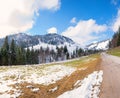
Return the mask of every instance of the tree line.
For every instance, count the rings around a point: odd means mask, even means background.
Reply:
[[[80,57],[86,55],[92,54],[98,52],[97,50],[84,50],[81,48],[76,48],[76,50],[74,50],[71,54],[68,50],[67,46],[57,47],[56,45],[56,49],[49,49],[49,47],[46,48],[46,49],[42,47],[39,48],[41,49],[36,49],[38,50],[31,48],[32,49],[28,48],[25,48],[21,46],[18,46],[15,42],[13,38],[11,42],[8,41],[8,37],[6,37],[2,46],[0,49],[0,65],[20,65],[33,64],[46,63],[58,61],[61,61],[74,58]]]
[[[120,26],[118,30],[118,31],[114,33],[114,34],[109,44],[109,48],[112,48],[120,46]]]
[[[21,65],[32,64],[45,63],[49,62],[60,61],[73,58],[79,57],[83,55],[84,55],[84,51],[80,48],[81,49],[76,49],[71,55],[68,51],[67,46],[61,47],[57,47],[56,45],[56,49],[49,49],[49,47],[48,47],[45,49],[42,47],[39,48],[41,49],[35,50],[32,48],[31,49],[27,48],[23,48],[22,46],[18,46],[15,42],[13,38],[11,42],[12,43],[8,42],[8,37],[6,37],[2,46],[0,49],[0,65]]]

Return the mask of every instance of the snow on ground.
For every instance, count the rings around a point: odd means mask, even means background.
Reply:
[[[54,88],[49,90],[50,92],[54,92],[59,88],[57,87]]]
[[[48,85],[52,83],[54,83],[58,80],[62,79],[63,77],[68,76],[76,70],[76,68],[70,67],[60,65],[56,65],[47,67],[43,70],[42,71],[42,75],[43,76],[39,77],[40,76],[35,73],[30,76],[27,76],[25,80],[27,80],[29,84],[30,83],[34,83],[39,84]]]
[[[16,89],[9,85],[13,85],[17,86],[18,83],[25,83],[23,82],[31,83],[47,85],[54,83],[59,80],[66,76],[68,76],[76,70],[76,68],[68,66],[58,65],[53,65],[51,66],[43,67],[43,68],[39,66],[21,66],[13,68],[14,67],[6,67],[6,68],[5,72],[1,71],[0,74],[0,98],[12,98],[10,97],[14,98],[18,97],[18,96],[23,93],[19,90],[19,86],[18,89]],[[40,88],[37,88],[33,89],[33,91],[38,91],[39,89]],[[50,90],[53,91],[57,89],[57,88],[52,89],[54,90]],[[14,93],[9,93],[12,91]]]
[[[89,77],[84,78],[83,80],[78,80],[74,85],[75,87],[76,88],[70,91],[68,91],[57,97],[60,98],[100,98],[98,96],[100,91],[100,87],[103,77],[102,79],[103,71],[96,71],[91,74],[87,76]]]

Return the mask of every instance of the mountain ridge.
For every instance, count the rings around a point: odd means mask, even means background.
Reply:
[[[106,39],[108,40],[104,40],[94,43],[92,43],[86,46],[87,49],[94,50],[105,50],[109,49],[109,43],[110,39]]]
[[[71,39],[61,35],[57,34],[52,34],[38,35],[30,35],[23,33],[17,33],[19,34],[9,35],[8,38],[9,44],[12,40],[13,39],[14,39],[16,44],[25,47],[23,48],[30,47],[37,45],[41,43],[46,43],[52,45],[57,45],[55,46],[62,44],[66,43],[66,42],[70,44],[75,44],[75,42]],[[0,41],[0,47],[3,45],[4,41],[5,38],[1,38]]]
[[[11,43],[12,39],[14,39],[16,44],[21,46],[25,48],[29,48],[32,49],[32,48],[36,49],[40,49],[40,47],[46,48],[48,47],[55,50],[55,49],[57,46],[60,47],[64,47],[66,45],[72,53],[76,48],[81,48],[81,46],[73,41],[73,40],[69,38],[62,35],[57,34],[53,34],[37,35],[31,35],[24,33],[19,33],[17,34],[9,35],[8,38],[8,42]],[[86,46],[84,49],[93,50],[105,50],[109,48],[108,45],[110,40],[108,38],[107,40],[99,41],[101,42],[92,43]],[[0,48],[3,45],[4,41],[5,38],[1,38],[0,41]]]

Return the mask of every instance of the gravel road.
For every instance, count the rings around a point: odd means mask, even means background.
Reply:
[[[101,55],[102,59],[101,68],[102,69],[104,74],[103,75],[103,82],[101,88],[100,98],[120,98],[120,58],[115,56],[109,55],[105,53],[102,53]]]

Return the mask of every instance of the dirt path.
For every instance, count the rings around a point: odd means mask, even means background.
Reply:
[[[101,66],[102,64],[101,68],[103,71],[104,72],[103,77],[103,81],[101,89],[100,98],[120,98],[120,58],[118,57],[112,56],[105,53],[100,54],[102,55],[102,62]]]

